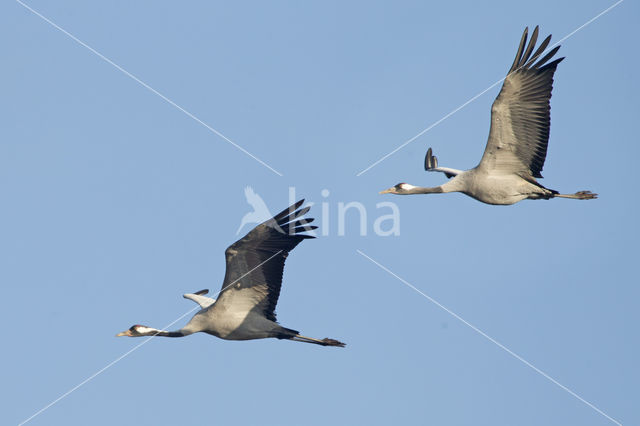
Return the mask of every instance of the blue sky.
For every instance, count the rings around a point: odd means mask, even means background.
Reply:
[[[627,0],[562,43],[552,102],[552,127],[543,185],[565,192],[588,189],[600,194],[598,201],[525,201],[510,207],[488,206],[459,194],[405,197],[380,196],[378,191],[401,181],[427,186],[441,184],[445,177],[422,171],[423,153],[432,146],[442,165],[463,169],[475,167],[484,149],[496,87],[360,177],[355,174],[506,75],[524,27],[540,25],[542,34],[562,38],[614,3],[606,1],[564,2],[325,2],[95,2],[31,0],[27,4],[280,172],[278,176],[16,2],[0,5],[0,42],[3,51],[0,162],[0,271],[3,336],[0,424],[18,424],[141,342],[113,336],[136,322],[161,328],[194,307],[180,295],[204,288],[219,291],[224,274],[223,250],[234,241],[241,218],[249,209],[242,191],[250,184],[274,212],[287,206],[290,187],[314,204],[310,216],[321,217],[323,201],[328,211],[329,235],[303,243],[289,256],[277,312],[280,323],[311,336],[336,338],[349,344],[345,350],[274,340],[230,342],[199,334],[182,339],[153,339],[27,423],[78,425],[271,424],[604,425],[615,424],[356,252],[362,251],[620,423],[640,424],[637,402],[638,364],[638,209],[636,165],[638,156],[637,3]],[[400,236],[380,238],[371,231],[381,201],[395,201],[401,211]],[[337,235],[338,203],[356,201],[367,207],[367,236],[360,236],[357,215],[348,215],[346,236]]]

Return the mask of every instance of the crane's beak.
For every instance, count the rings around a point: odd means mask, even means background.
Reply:
[[[120,333],[118,333],[115,337],[129,336],[130,338],[131,334],[131,331],[128,329]]]
[[[392,187],[390,188],[379,192],[379,194],[382,194],[393,193],[394,187]]]

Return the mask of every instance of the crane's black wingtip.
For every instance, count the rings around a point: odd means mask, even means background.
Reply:
[[[317,229],[318,227],[319,226],[311,225],[309,226],[300,226],[293,228],[293,229],[295,233],[311,231]]]
[[[304,198],[288,208],[279,213],[267,222],[269,226],[274,228],[284,234],[288,234],[289,236],[304,237],[308,237],[299,233],[316,230],[317,226],[308,225],[315,220],[312,218],[301,218],[310,211],[311,206],[300,208],[304,202]]]
[[[273,217],[274,221],[280,222],[292,215],[302,206],[306,199],[302,199],[297,202],[282,211]],[[299,216],[307,212],[311,207],[306,207],[300,211],[304,213],[299,213],[293,216]],[[289,219],[285,221],[292,220]]]
[[[553,57],[560,47],[560,45],[553,47],[541,60],[540,58],[550,43],[552,35],[548,35],[540,44],[534,54],[534,50],[537,40],[539,31],[539,27],[537,24],[528,42],[528,27],[525,28],[513,63],[509,70],[508,74],[516,71],[533,69],[536,70],[545,71],[556,66],[561,60],[557,60],[545,65],[545,63]]]
[[[302,216],[303,215],[309,212],[311,207],[309,206],[308,206],[301,209],[297,212],[296,217]]]

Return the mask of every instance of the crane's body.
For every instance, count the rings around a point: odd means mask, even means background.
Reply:
[[[293,337],[299,333],[281,326],[276,322],[269,320],[262,315],[249,312],[236,310],[233,306],[225,306],[215,303],[209,307],[204,309],[196,313],[188,323],[180,330],[184,336],[198,332],[202,332],[227,340],[248,340],[268,338],[274,337],[284,339]]]
[[[561,194],[557,191],[546,188],[537,182],[536,178],[542,178],[541,172],[546,158],[550,126],[550,102],[554,74],[558,64],[565,58],[560,58],[549,62],[557,52],[560,46],[554,48],[541,58],[552,37],[547,37],[533,54],[538,34],[537,26],[527,46],[528,27],[523,33],[516,56],[498,96],[492,105],[490,133],[483,157],[476,168],[464,171],[439,166],[429,147],[425,160],[425,170],[443,173],[452,180],[438,187],[420,187],[402,183],[380,192],[401,195],[460,192],[487,204],[510,205],[525,199],[548,199],[556,197],[578,199],[597,199],[597,195],[585,190],[572,194]]]
[[[206,297],[208,290],[204,290],[191,294],[185,294],[184,297],[197,303],[201,308],[182,329],[174,331],[166,331],[140,325],[136,325],[116,335],[134,337],[149,336],[182,337],[198,332],[202,332],[227,340],[248,340],[270,338],[285,339],[327,346],[345,347],[344,343],[329,338],[319,339],[301,336],[298,331],[281,326],[276,320],[275,310],[281,287],[285,260],[290,252],[303,240],[314,237],[302,233],[317,228],[309,225],[314,219],[298,219],[309,211],[309,206],[298,210],[305,200],[301,200],[255,228],[244,237],[233,244],[225,250],[226,262],[226,272],[222,288],[217,299]]]
[[[548,199],[557,196],[557,192],[548,189],[536,183],[532,183],[516,175],[508,173],[503,174],[489,173],[481,169],[475,168],[463,172],[455,176],[448,182],[440,186],[443,193],[452,192],[460,192],[479,201],[489,204],[498,205],[508,205],[513,204],[525,199]]]

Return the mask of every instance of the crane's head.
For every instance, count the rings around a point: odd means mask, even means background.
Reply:
[[[402,195],[410,193],[411,188],[412,189],[416,187],[412,185],[407,183],[398,183],[398,184],[392,187],[385,190],[378,192],[381,194],[386,194],[388,193]]]
[[[149,336],[156,335],[159,330],[141,325],[134,325],[126,330],[122,332],[117,334],[116,337],[126,336],[131,337],[136,337]]]

